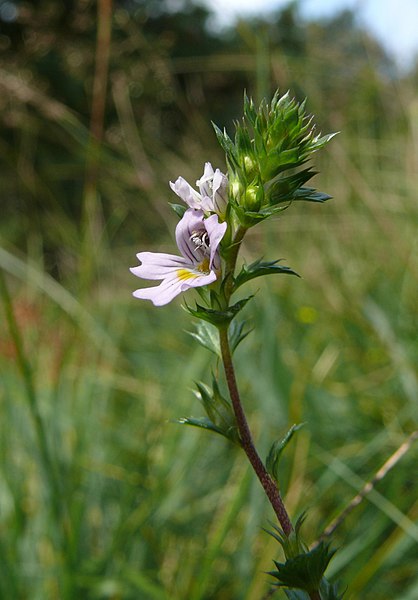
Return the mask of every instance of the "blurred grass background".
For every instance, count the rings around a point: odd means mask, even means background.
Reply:
[[[130,298],[138,282],[127,272],[139,250],[174,251],[173,232],[176,220],[167,202],[175,200],[167,184],[180,174],[193,183],[201,174],[204,161],[225,167],[209,121],[232,130],[232,119],[241,116],[243,88],[257,101],[279,88],[304,99],[322,131],[343,131],[314,161],[321,171],[315,185],[335,198],[323,206],[294,205],[282,217],[252,230],[244,251],[247,259],[281,257],[304,277],[263,280],[247,315],[255,330],[235,355],[244,400],[261,454],[296,421],[307,423],[285,454],[281,484],[293,517],[308,509],[305,536],[312,542],[416,428],[418,392],[417,301],[418,67],[400,75],[382,47],[346,11],[327,21],[301,22],[295,2],[266,20],[240,21],[224,32],[208,28],[209,11],[187,1],[174,12],[167,1],[0,1],[0,170],[1,184],[0,257],[1,279],[0,342],[0,598],[36,600],[110,599],[115,600],[262,600],[268,592],[272,558],[280,558],[279,545],[262,530],[273,516],[243,456],[215,436],[169,423],[177,417],[202,414],[191,392],[192,381],[209,378],[210,357],[187,334],[194,326],[177,301],[162,310]],[[328,571],[348,585],[348,599],[417,600],[418,510],[417,449],[416,443],[335,532],[335,545],[341,546]]]

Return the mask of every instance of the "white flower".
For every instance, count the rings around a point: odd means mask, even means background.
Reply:
[[[224,217],[228,200],[228,177],[218,169],[214,171],[210,162],[205,163],[203,176],[196,182],[200,192],[197,192],[183,177],[179,177],[174,183],[170,181],[170,187],[190,208],[207,212],[214,212]]]
[[[164,253],[143,252],[137,253],[137,258],[141,261],[141,265],[130,269],[133,274],[141,278],[155,280],[163,280],[160,285],[136,290],[133,295],[138,298],[151,300],[156,307],[169,303],[175,296],[192,288],[207,285],[214,282],[219,275],[220,261],[218,247],[225,233],[227,227],[227,223],[219,223],[218,216],[214,214],[206,219],[202,210],[188,209],[178,224],[176,230],[176,241],[182,256],[178,256]]]

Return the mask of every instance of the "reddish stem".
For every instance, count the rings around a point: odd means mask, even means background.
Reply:
[[[256,450],[242,405],[237,385],[228,338],[228,332],[227,328],[219,328],[221,352],[227,383],[234,412],[240,436],[242,446],[276,514],[285,535],[289,536],[293,529],[291,522],[276,484],[267,471]]]

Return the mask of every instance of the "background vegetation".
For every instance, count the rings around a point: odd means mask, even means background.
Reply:
[[[0,207],[1,316],[0,321],[0,597],[10,599],[260,600],[268,594],[271,560],[280,556],[278,544],[263,531],[272,515],[243,456],[214,436],[175,425],[169,420],[202,412],[190,391],[192,381],[209,377],[209,357],[187,335],[194,325],[176,302],[162,310],[130,298],[138,282],[128,272],[138,250],[174,250],[172,232],[176,220],[167,203],[174,198],[167,184],[181,174],[191,182],[200,177],[204,161],[225,167],[209,121],[231,130],[232,120],[241,114],[243,88],[257,100],[279,88],[307,101],[322,131],[343,131],[316,160],[321,172],[315,184],[335,197],[324,206],[292,206],[281,218],[254,230],[246,247],[247,258],[284,258],[304,279],[281,278],[264,282],[247,314],[255,329],[237,354],[237,367],[250,419],[262,453],[295,422],[306,422],[283,461],[282,485],[293,517],[308,509],[305,536],[312,542],[416,428],[418,390],[416,333],[418,138],[417,68],[401,75],[379,44],[356,24],[355,15],[347,11],[326,22],[301,22],[295,2],[266,21],[239,22],[228,31],[217,31],[206,9],[185,1],[175,13],[165,1],[57,0],[0,1]],[[415,600],[418,596],[418,490],[416,443],[335,532],[335,544],[341,546],[328,572],[348,584],[348,599]]]

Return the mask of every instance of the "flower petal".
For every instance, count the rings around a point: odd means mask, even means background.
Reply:
[[[219,223],[218,217],[219,216],[215,214],[204,220],[204,222],[207,232],[209,236],[210,260],[209,266],[212,267],[212,264],[216,269],[219,268],[219,261],[214,259],[218,256],[217,250],[220,243],[225,233],[227,228],[227,222]]]
[[[193,189],[187,181],[183,177],[179,177],[175,182],[169,182],[171,188],[189,207],[197,210],[202,208],[202,197],[197,191]]]
[[[196,185],[199,187],[200,193],[203,196],[209,197],[211,200],[212,196],[212,180],[214,175],[214,171],[212,166],[210,162],[206,162],[204,167],[204,171],[203,175],[200,179],[196,181]]]
[[[137,276],[146,279],[154,280],[163,279],[179,269],[191,266],[185,258],[169,254],[148,252],[141,252],[137,254],[137,258],[141,261],[141,265],[131,268],[130,271]]]
[[[228,177],[217,168],[213,176],[213,181],[212,185],[214,210],[220,214],[222,214],[225,212],[228,200]]]
[[[169,303],[176,296],[182,292],[182,281],[175,277],[165,279],[161,284],[157,286],[139,289],[133,292],[133,296],[137,298],[151,300],[155,306],[161,306]]]
[[[179,269],[164,280],[160,285],[136,290],[133,294],[135,298],[151,300],[155,306],[161,306],[167,304],[178,295],[193,287],[197,287],[207,285],[216,280],[216,276],[215,272],[203,275],[197,273],[190,269]]]
[[[190,240],[193,232],[205,230],[204,221],[204,212],[200,210],[187,209],[182,218],[177,225],[175,234],[177,245],[182,255],[195,266],[201,263],[204,257],[204,255],[200,249],[196,248],[196,245]]]

